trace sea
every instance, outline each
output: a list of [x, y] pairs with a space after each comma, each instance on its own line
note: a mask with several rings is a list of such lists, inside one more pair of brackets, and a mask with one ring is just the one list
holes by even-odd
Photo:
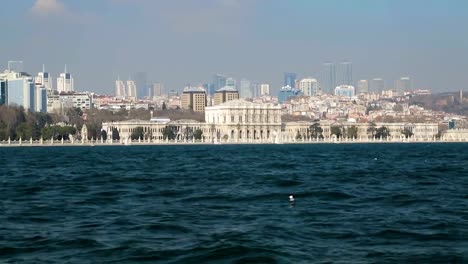
[[367, 144], [215, 145], [104, 146], [56, 147], [0, 147], [0, 263], [379, 263], [468, 263], [468, 143], [375, 143]]

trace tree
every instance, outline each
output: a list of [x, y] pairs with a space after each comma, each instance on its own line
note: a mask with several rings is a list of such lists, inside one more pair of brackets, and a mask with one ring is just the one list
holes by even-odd
[[176, 138], [176, 134], [174, 130], [175, 130], [173, 126], [165, 126], [162, 131], [163, 137], [163, 139], [174, 140]]
[[165, 102], [163, 102], [162, 106], [162, 110], [167, 110], [167, 107]]
[[32, 136], [32, 128], [28, 125], [30, 124], [25, 123], [21, 123], [16, 129], [16, 140], [19, 140], [20, 138], [24, 140], [26, 139], [30, 139]]
[[201, 140], [203, 135], [203, 131], [200, 129], [196, 129], [193, 134], [195, 139], [197, 140]]
[[377, 128], [376, 130], [376, 124], [373, 122], [372, 121], [369, 125], [369, 127], [367, 129], [367, 133], [372, 135], [373, 139], [375, 136], [376, 132]]
[[107, 132], [105, 130], [101, 130], [100, 136], [103, 140], [107, 140]]
[[120, 137], [119, 132], [117, 128], [113, 128], [112, 133], [112, 140], [120, 140]]
[[310, 137], [315, 139], [318, 138], [323, 139], [323, 130], [318, 122], [317, 122], [312, 125], [311, 125], [309, 129], [310, 135]]
[[295, 137], [296, 140], [301, 140], [302, 138], [302, 136], [298, 130], [297, 133]]
[[390, 132], [388, 128], [384, 126], [381, 126], [383, 127], [379, 127], [376, 131], [376, 135], [375, 133], [376, 138], [385, 139], [390, 136]]
[[332, 126], [330, 132], [331, 130], [331, 135], [335, 135], [338, 139], [342, 137], [343, 136], [343, 132], [341, 127], [337, 126]]
[[131, 138], [132, 140], [136, 140], [142, 138], [144, 138], [144, 131], [143, 127], [136, 127], [133, 132], [132, 131]]
[[408, 128], [404, 128], [401, 132], [407, 139], [413, 136], [415, 134]]
[[352, 125], [352, 126], [348, 128], [347, 133], [347, 137], [349, 138], [356, 139], [358, 136], [358, 128], [354, 125]]

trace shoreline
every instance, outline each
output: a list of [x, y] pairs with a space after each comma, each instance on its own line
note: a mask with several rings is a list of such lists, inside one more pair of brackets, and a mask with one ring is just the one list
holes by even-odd
[[55, 143], [45, 142], [42, 143], [38, 142], [21, 142], [23, 143], [15, 142], [8, 143], [0, 142], [0, 148], [38, 147], [83, 147], [128, 146], [128, 147], [135, 146], [192, 146], [201, 145], [205, 146], [212, 145], [214, 146], [219, 145], [303, 145], [326, 144], [416, 144], [425, 143], [429, 144], [452, 143], [468, 143], [468, 141], [445, 141], [441, 140], [421, 141], [396, 141], [377, 140], [373, 141], [308, 141], [286, 142], [277, 143], [265, 142], [218, 142], [214, 143], [210, 142], [138, 142], [127, 143], [123, 142], [112, 142], [114, 143], [106, 142], [73, 142], [75, 143], [67, 142], [53, 142]]

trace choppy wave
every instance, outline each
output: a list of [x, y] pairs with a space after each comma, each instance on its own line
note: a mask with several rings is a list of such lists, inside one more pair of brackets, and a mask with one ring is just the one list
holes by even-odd
[[[467, 144], [355, 144], [349, 145], [263, 145], [201, 146], [63, 147], [0, 148], [0, 262], [23, 263], [328, 263], [468, 263], [468, 159]], [[289, 202], [288, 195], [294, 195], [296, 202]]]

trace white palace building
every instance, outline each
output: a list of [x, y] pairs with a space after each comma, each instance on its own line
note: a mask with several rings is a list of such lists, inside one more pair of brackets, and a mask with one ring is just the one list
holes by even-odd
[[[230, 143], [280, 143], [318, 141], [318, 139], [310, 136], [312, 122], [281, 122], [281, 105], [261, 103], [255, 103], [242, 99], [238, 99], [214, 106], [206, 107], [205, 112], [205, 123], [193, 120], [180, 120], [172, 121], [168, 119], [154, 118], [150, 120], [131, 120], [115, 122], [103, 123], [102, 127], [110, 138], [114, 129], [118, 130], [121, 140], [129, 140], [133, 131], [139, 127], [143, 128], [145, 142], [160, 143], [168, 142], [163, 133], [164, 129], [170, 128], [175, 134], [174, 142], [189, 141], [194, 141], [194, 131], [201, 130], [202, 138], [198, 141], [209, 143], [223, 142]], [[368, 132], [370, 124], [366, 123], [325, 121], [320, 121], [319, 125], [323, 130], [321, 141], [333, 142], [338, 141], [355, 141], [368, 142], [377, 140]], [[376, 127], [386, 126], [390, 132], [390, 136], [384, 141], [434, 141], [439, 131], [437, 123], [376, 123]], [[330, 132], [332, 127], [339, 127], [345, 130], [354, 127], [358, 134], [353, 138], [338, 138]], [[406, 139], [402, 133], [403, 130], [410, 130], [413, 134], [410, 139]]]

